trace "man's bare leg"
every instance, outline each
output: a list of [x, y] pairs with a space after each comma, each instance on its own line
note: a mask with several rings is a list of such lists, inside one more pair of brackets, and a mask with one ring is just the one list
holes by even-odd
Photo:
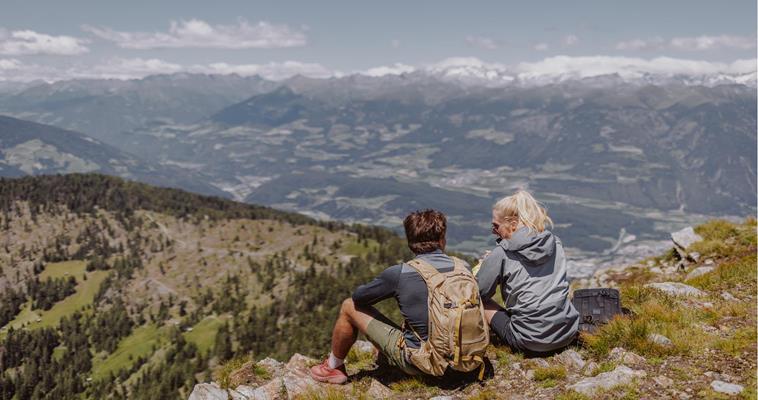
[[352, 300], [349, 298], [343, 301], [338, 318], [333, 329], [331, 350], [333, 355], [338, 358], [345, 359], [351, 347], [355, 342], [359, 332], [365, 334], [369, 323], [373, 319], [380, 318], [381, 314], [373, 307], [366, 307], [356, 308]]

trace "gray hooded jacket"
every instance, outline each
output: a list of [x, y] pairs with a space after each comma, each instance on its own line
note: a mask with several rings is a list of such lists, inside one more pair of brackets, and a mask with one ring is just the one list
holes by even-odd
[[566, 262], [562, 244], [559, 238], [547, 230], [536, 234], [532, 233], [526, 228], [519, 228], [509, 240], [504, 239], [499, 241], [498, 245], [483, 261], [477, 276], [481, 299], [489, 299], [495, 294], [497, 286], [500, 285], [506, 311], [510, 316], [511, 329], [518, 344], [524, 348], [539, 352], [546, 352], [566, 346], [572, 341], [578, 331], [579, 315], [570, 301]]

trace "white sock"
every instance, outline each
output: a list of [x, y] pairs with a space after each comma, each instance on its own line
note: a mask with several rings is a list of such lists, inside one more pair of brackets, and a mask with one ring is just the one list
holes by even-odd
[[328, 366], [333, 369], [337, 368], [344, 364], [344, 359], [337, 358], [334, 354], [330, 352], [328, 359]]

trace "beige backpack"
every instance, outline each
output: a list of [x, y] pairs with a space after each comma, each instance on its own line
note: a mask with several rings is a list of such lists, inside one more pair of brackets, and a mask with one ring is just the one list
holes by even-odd
[[421, 275], [428, 287], [428, 341], [423, 341], [417, 333], [411, 329], [422, 344], [419, 349], [406, 348], [411, 362], [422, 372], [435, 376], [442, 376], [448, 367], [458, 371], [467, 372], [480, 367], [479, 379], [483, 378], [485, 349], [489, 343], [489, 328], [485, 318], [483, 305], [480, 299], [478, 285], [473, 275], [464, 265], [463, 261], [453, 256], [454, 268], [452, 272], [442, 273], [428, 263], [416, 258], [407, 263]]

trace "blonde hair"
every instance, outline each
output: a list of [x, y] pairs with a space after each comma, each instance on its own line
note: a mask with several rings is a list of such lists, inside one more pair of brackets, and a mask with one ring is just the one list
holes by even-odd
[[552, 226], [553, 223], [544, 206], [540, 203], [528, 192], [524, 190], [519, 190], [512, 195], [503, 198], [494, 204], [493, 209], [498, 217], [507, 220], [512, 220], [518, 217], [520, 224], [526, 227], [532, 232], [540, 232], [544, 231], [547, 225]]

